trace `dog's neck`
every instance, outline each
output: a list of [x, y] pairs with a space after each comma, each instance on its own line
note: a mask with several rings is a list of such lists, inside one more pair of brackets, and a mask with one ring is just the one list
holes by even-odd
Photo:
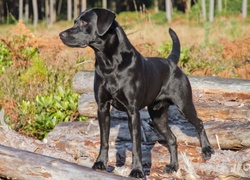
[[133, 46], [128, 39], [124, 31], [123, 30], [115, 20], [112, 25], [108, 31], [104, 36], [100, 37], [100, 39], [98, 42], [91, 46], [94, 49], [96, 57], [95, 67], [98, 72], [98, 68], [101, 72], [105, 72], [108, 74], [112, 72], [115, 69], [119, 67], [119, 65], [123, 64], [123, 67], [130, 64], [135, 53], [139, 53]]

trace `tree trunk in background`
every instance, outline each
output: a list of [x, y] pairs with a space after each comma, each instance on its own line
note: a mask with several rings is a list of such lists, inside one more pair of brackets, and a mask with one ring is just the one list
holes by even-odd
[[33, 10], [33, 21], [35, 22], [33, 22], [35, 29], [37, 27], [38, 21], [38, 9], [37, 0], [32, 0]]
[[221, 12], [222, 10], [222, 0], [217, 0], [218, 5], [217, 3], [218, 7], [218, 12]]
[[159, 11], [159, 5], [158, 0], [154, 0], [154, 7], [155, 13], [158, 13]]
[[49, 23], [50, 22], [49, 18], [50, 20], [49, 15], [49, 8], [50, 10], [49, 5], [49, 0], [45, 0], [45, 12], [46, 22]]
[[72, 0], [67, 0], [67, 20], [70, 21], [72, 20]]
[[209, 21], [212, 22], [213, 22], [214, 18], [214, 0], [210, 0], [209, 7]]
[[62, 1], [63, 0], [59, 0], [57, 12], [57, 16], [58, 15], [61, 13]]
[[243, 0], [242, 5], [242, 15], [243, 19], [246, 19], [247, 15], [247, 0]]
[[166, 16], [169, 23], [172, 22], [172, 4], [171, 0], [165, 0], [166, 12]]
[[28, 23], [29, 19], [29, 0], [26, 0], [25, 3], [25, 23]]
[[203, 22], [207, 21], [206, 20], [206, 4], [205, 0], [201, 0], [202, 12]]
[[49, 9], [51, 10], [49, 10], [50, 18], [50, 25], [52, 25], [56, 20], [56, 1], [54, 0], [50, 0], [50, 2], [49, 7], [50, 5]]
[[[19, 0], [19, 18], [18, 16], [19, 20], [23, 18], [23, 0]], [[1, 4], [0, 6], [1, 8]]]
[[81, 12], [85, 11], [87, 8], [87, 1], [85, 0], [81, 0]]
[[0, 22], [3, 22], [4, 20], [4, 4], [3, 0], [0, 0]]
[[103, 8], [107, 8], [107, 0], [102, 0], [102, 6]]
[[191, 0], [186, 0], [186, 4], [185, 13], [188, 14], [190, 12], [191, 8]]
[[79, 14], [79, 7], [80, 1], [78, 0], [74, 0], [74, 20]]

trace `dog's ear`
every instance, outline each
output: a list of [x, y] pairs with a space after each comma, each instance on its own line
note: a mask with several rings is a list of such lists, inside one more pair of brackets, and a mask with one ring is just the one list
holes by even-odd
[[97, 8], [92, 10], [96, 13], [97, 17], [97, 32], [99, 36], [103, 36], [109, 29], [111, 26], [113, 22], [116, 17], [116, 16], [112, 11], [105, 9]]

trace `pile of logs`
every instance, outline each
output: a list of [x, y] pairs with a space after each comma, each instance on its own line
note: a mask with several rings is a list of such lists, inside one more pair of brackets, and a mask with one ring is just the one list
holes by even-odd
[[[170, 159], [168, 151], [161, 135], [154, 129], [146, 109], [141, 110], [142, 128], [142, 142], [143, 163], [148, 179], [178, 178], [182, 179], [195, 178], [217, 178], [222, 179], [227, 177], [246, 178], [250, 176], [250, 80], [225, 79], [221, 79], [213, 77], [189, 77], [193, 88], [193, 96], [199, 117], [203, 120], [210, 141], [215, 148], [216, 152], [209, 161], [205, 162], [201, 156], [201, 151], [195, 129], [181, 115], [175, 106], [170, 107], [169, 112], [170, 126], [178, 141], [179, 163], [180, 168], [177, 172], [170, 175], [163, 173], [163, 169]], [[4, 123], [3, 110], [1, 111], [0, 116], [1, 123], [0, 130], [0, 179], [38, 179], [125, 179], [131, 169], [132, 158], [131, 150], [132, 146], [127, 124], [127, 117], [125, 113], [112, 109], [111, 114], [112, 119], [110, 137], [110, 141], [109, 162], [106, 170], [113, 173], [94, 171], [90, 168], [98, 155], [100, 142], [99, 141], [99, 128], [96, 113], [96, 105], [93, 94], [93, 72], [87, 72], [81, 71], [74, 77], [73, 84], [74, 90], [80, 94], [79, 103], [79, 112], [83, 115], [88, 116], [89, 120], [85, 122], [76, 122], [60, 123], [48, 135], [42, 142], [19, 134], [12, 130]]]

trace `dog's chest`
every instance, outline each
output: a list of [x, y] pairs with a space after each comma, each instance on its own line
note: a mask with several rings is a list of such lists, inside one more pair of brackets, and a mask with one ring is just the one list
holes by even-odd
[[123, 111], [126, 110], [127, 105], [126, 101], [127, 103], [126, 89], [128, 89], [129, 83], [128, 84], [123, 80], [120, 79], [116, 77], [110, 77], [106, 79], [105, 78], [105, 82], [104, 87], [106, 90], [111, 96], [110, 102], [112, 106], [119, 110]]

